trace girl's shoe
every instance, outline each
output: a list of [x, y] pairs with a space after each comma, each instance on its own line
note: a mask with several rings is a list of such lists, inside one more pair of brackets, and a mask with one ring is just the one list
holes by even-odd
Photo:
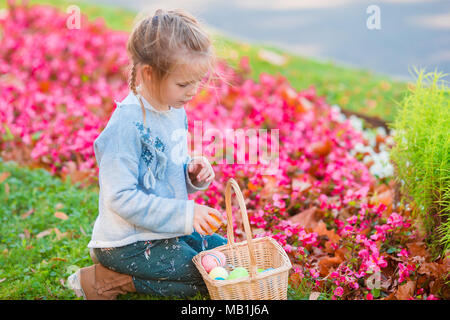
[[100, 264], [96, 264], [91, 266], [79, 269], [75, 274], [71, 275], [68, 279], [68, 286], [73, 290], [78, 297], [82, 296], [86, 300], [115, 300], [118, 294], [124, 294], [130, 292], [136, 292], [132, 277], [129, 275], [118, 273], [107, 268]]

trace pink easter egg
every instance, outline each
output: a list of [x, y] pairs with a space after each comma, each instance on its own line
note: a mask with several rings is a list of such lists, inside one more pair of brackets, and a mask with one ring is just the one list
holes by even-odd
[[226, 258], [225, 254], [220, 251], [214, 250], [203, 256], [201, 261], [203, 268], [204, 266], [205, 271], [209, 273], [212, 269], [219, 266], [223, 267], [226, 263]]

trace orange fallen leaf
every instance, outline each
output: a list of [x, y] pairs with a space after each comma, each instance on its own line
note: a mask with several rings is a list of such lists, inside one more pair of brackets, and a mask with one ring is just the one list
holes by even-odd
[[297, 100], [299, 100], [299, 103], [296, 108], [297, 112], [301, 113], [303, 112], [312, 110], [314, 108], [314, 104], [307, 99], [303, 97], [301, 97]]
[[57, 257], [53, 257], [49, 260], [54, 261], [60, 261], [67, 262], [67, 259]]
[[425, 260], [429, 260], [430, 256], [430, 255], [427, 250], [424, 242], [420, 241], [415, 241], [417, 242], [411, 242], [406, 244], [407, 247], [411, 257], [420, 256], [424, 258]]
[[445, 266], [441, 264], [433, 262], [429, 263], [422, 263], [418, 271], [419, 274], [425, 274], [429, 277], [433, 277], [438, 278], [442, 277], [445, 273], [446, 271]]
[[416, 281], [410, 280], [404, 284], [399, 286], [395, 295], [395, 297], [399, 300], [408, 300], [414, 293], [416, 286]]
[[340, 256], [337, 256], [333, 257], [325, 257], [321, 259], [318, 263], [319, 271], [320, 275], [323, 277], [329, 274], [332, 268], [336, 268], [343, 260]]
[[46, 230], [45, 230], [37, 234], [36, 237], [37, 239], [47, 236], [51, 234], [53, 230], [53, 228], [51, 228]]
[[0, 183], [4, 182], [7, 178], [11, 175], [10, 172], [2, 172], [0, 175]]
[[314, 227], [313, 232], [315, 232], [319, 235], [323, 235], [327, 236], [330, 241], [336, 244], [338, 243], [341, 238], [334, 230], [328, 230], [325, 223], [321, 220], [317, 223], [317, 224], [315, 228]]
[[298, 288], [301, 282], [300, 275], [298, 273], [294, 273], [289, 276], [289, 281], [293, 288]]
[[385, 191], [372, 196], [370, 199], [370, 203], [373, 204], [377, 204], [381, 203], [385, 205], [387, 206], [385, 207], [390, 207], [392, 204], [394, 195], [392, 190], [389, 189]]
[[328, 140], [316, 142], [312, 143], [311, 148], [313, 152], [317, 155], [321, 156], [325, 156], [329, 154], [331, 152], [333, 144], [331, 140], [330, 139], [326, 139]]
[[310, 230], [312, 231], [317, 225], [320, 219], [320, 218], [317, 217], [316, 212], [317, 208], [315, 207], [311, 207], [287, 219], [294, 223], [298, 223], [308, 231]]
[[54, 215], [55, 217], [63, 220], [67, 220], [69, 217], [63, 212], [58, 211], [54, 213]]

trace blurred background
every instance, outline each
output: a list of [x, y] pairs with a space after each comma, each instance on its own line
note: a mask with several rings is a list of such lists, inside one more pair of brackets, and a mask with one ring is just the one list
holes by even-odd
[[[132, 1], [122, 0], [94, 0], [93, 3], [117, 6], [138, 11], [145, 10], [152, 14], [157, 8], [183, 8], [203, 20], [209, 26], [232, 38], [251, 43], [261, 43], [274, 45], [288, 52], [306, 57], [311, 57], [322, 60], [332, 60], [342, 65], [365, 68], [403, 80], [411, 80], [411, 66], [426, 67], [427, 71], [432, 71], [436, 68], [445, 73], [450, 73], [450, 1], [446, 0], [316, 0], [285, 0], [271, 1], [249, 0], [244, 1], [232, 0], [225, 1], [217, 0], [169, 0], [159, 1], [137, 0]], [[370, 5], [376, 5], [379, 9], [379, 29], [368, 29], [367, 22], [375, 12], [366, 10]]]

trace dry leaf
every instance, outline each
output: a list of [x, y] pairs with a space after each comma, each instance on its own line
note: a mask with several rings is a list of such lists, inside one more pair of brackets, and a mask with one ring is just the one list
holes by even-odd
[[58, 203], [55, 205], [55, 209], [58, 210], [63, 208], [64, 206], [64, 204], [62, 203]]
[[333, 230], [328, 230], [325, 223], [321, 220], [320, 220], [317, 225], [313, 230], [313, 232], [315, 232], [319, 235], [323, 235], [327, 236], [330, 241], [336, 244], [340, 242], [338, 241], [342, 238]]
[[407, 243], [406, 245], [410, 254], [411, 257], [419, 256], [424, 258], [425, 260], [429, 260], [430, 256], [427, 250], [426, 249], [425, 243], [420, 241], [416, 241], [418, 242]]
[[55, 217], [63, 220], [67, 220], [69, 217], [63, 212], [58, 211], [54, 213], [54, 215]]
[[339, 266], [339, 265], [343, 260], [340, 256], [334, 257], [325, 257], [321, 259], [318, 263], [319, 271], [320, 275], [323, 277], [329, 274], [332, 270]]
[[67, 259], [57, 257], [53, 257], [49, 260], [54, 261], [60, 261], [67, 262]]
[[293, 288], [298, 288], [301, 282], [300, 275], [297, 273], [292, 273], [289, 277], [289, 281]]
[[0, 278], [0, 283], [6, 280], [6, 278], [2, 278], [1, 280]]
[[294, 223], [298, 223], [299, 224], [306, 229], [308, 229], [311, 231], [316, 227], [320, 219], [320, 217], [318, 220], [316, 213], [317, 208], [315, 207], [311, 207], [287, 219]]
[[446, 271], [444, 265], [433, 262], [431, 263], [422, 263], [418, 271], [419, 274], [425, 274], [429, 277], [431, 276], [436, 278], [440, 278], [444, 275]]
[[309, 181], [305, 181], [301, 179], [295, 178], [294, 178], [291, 185], [293, 190], [300, 192], [300, 193], [309, 189], [312, 185]]
[[63, 238], [68, 236], [68, 232], [65, 232], [63, 233], [57, 228], [52, 229], [55, 231], [56, 235], [56, 239], [59, 240]]
[[333, 145], [332, 141], [330, 139], [326, 139], [328, 140], [315, 142], [311, 144], [311, 151], [317, 155], [324, 157], [328, 155], [331, 152]]
[[370, 203], [373, 204], [380, 204], [380, 203], [384, 204], [387, 208], [383, 213], [383, 218], [387, 218], [390, 214], [392, 211], [392, 207], [394, 196], [394, 192], [389, 189], [385, 191], [372, 196], [370, 199]]
[[37, 239], [50, 235], [52, 233], [53, 229], [51, 228], [52, 229], [48, 229], [37, 234], [36, 237]]
[[35, 210], [33, 208], [29, 210], [25, 213], [21, 215], [21, 218], [24, 219], [31, 215], [33, 213], [34, 213]]
[[399, 286], [395, 295], [398, 300], [408, 300], [414, 293], [416, 285], [416, 281], [410, 280], [404, 284]]

